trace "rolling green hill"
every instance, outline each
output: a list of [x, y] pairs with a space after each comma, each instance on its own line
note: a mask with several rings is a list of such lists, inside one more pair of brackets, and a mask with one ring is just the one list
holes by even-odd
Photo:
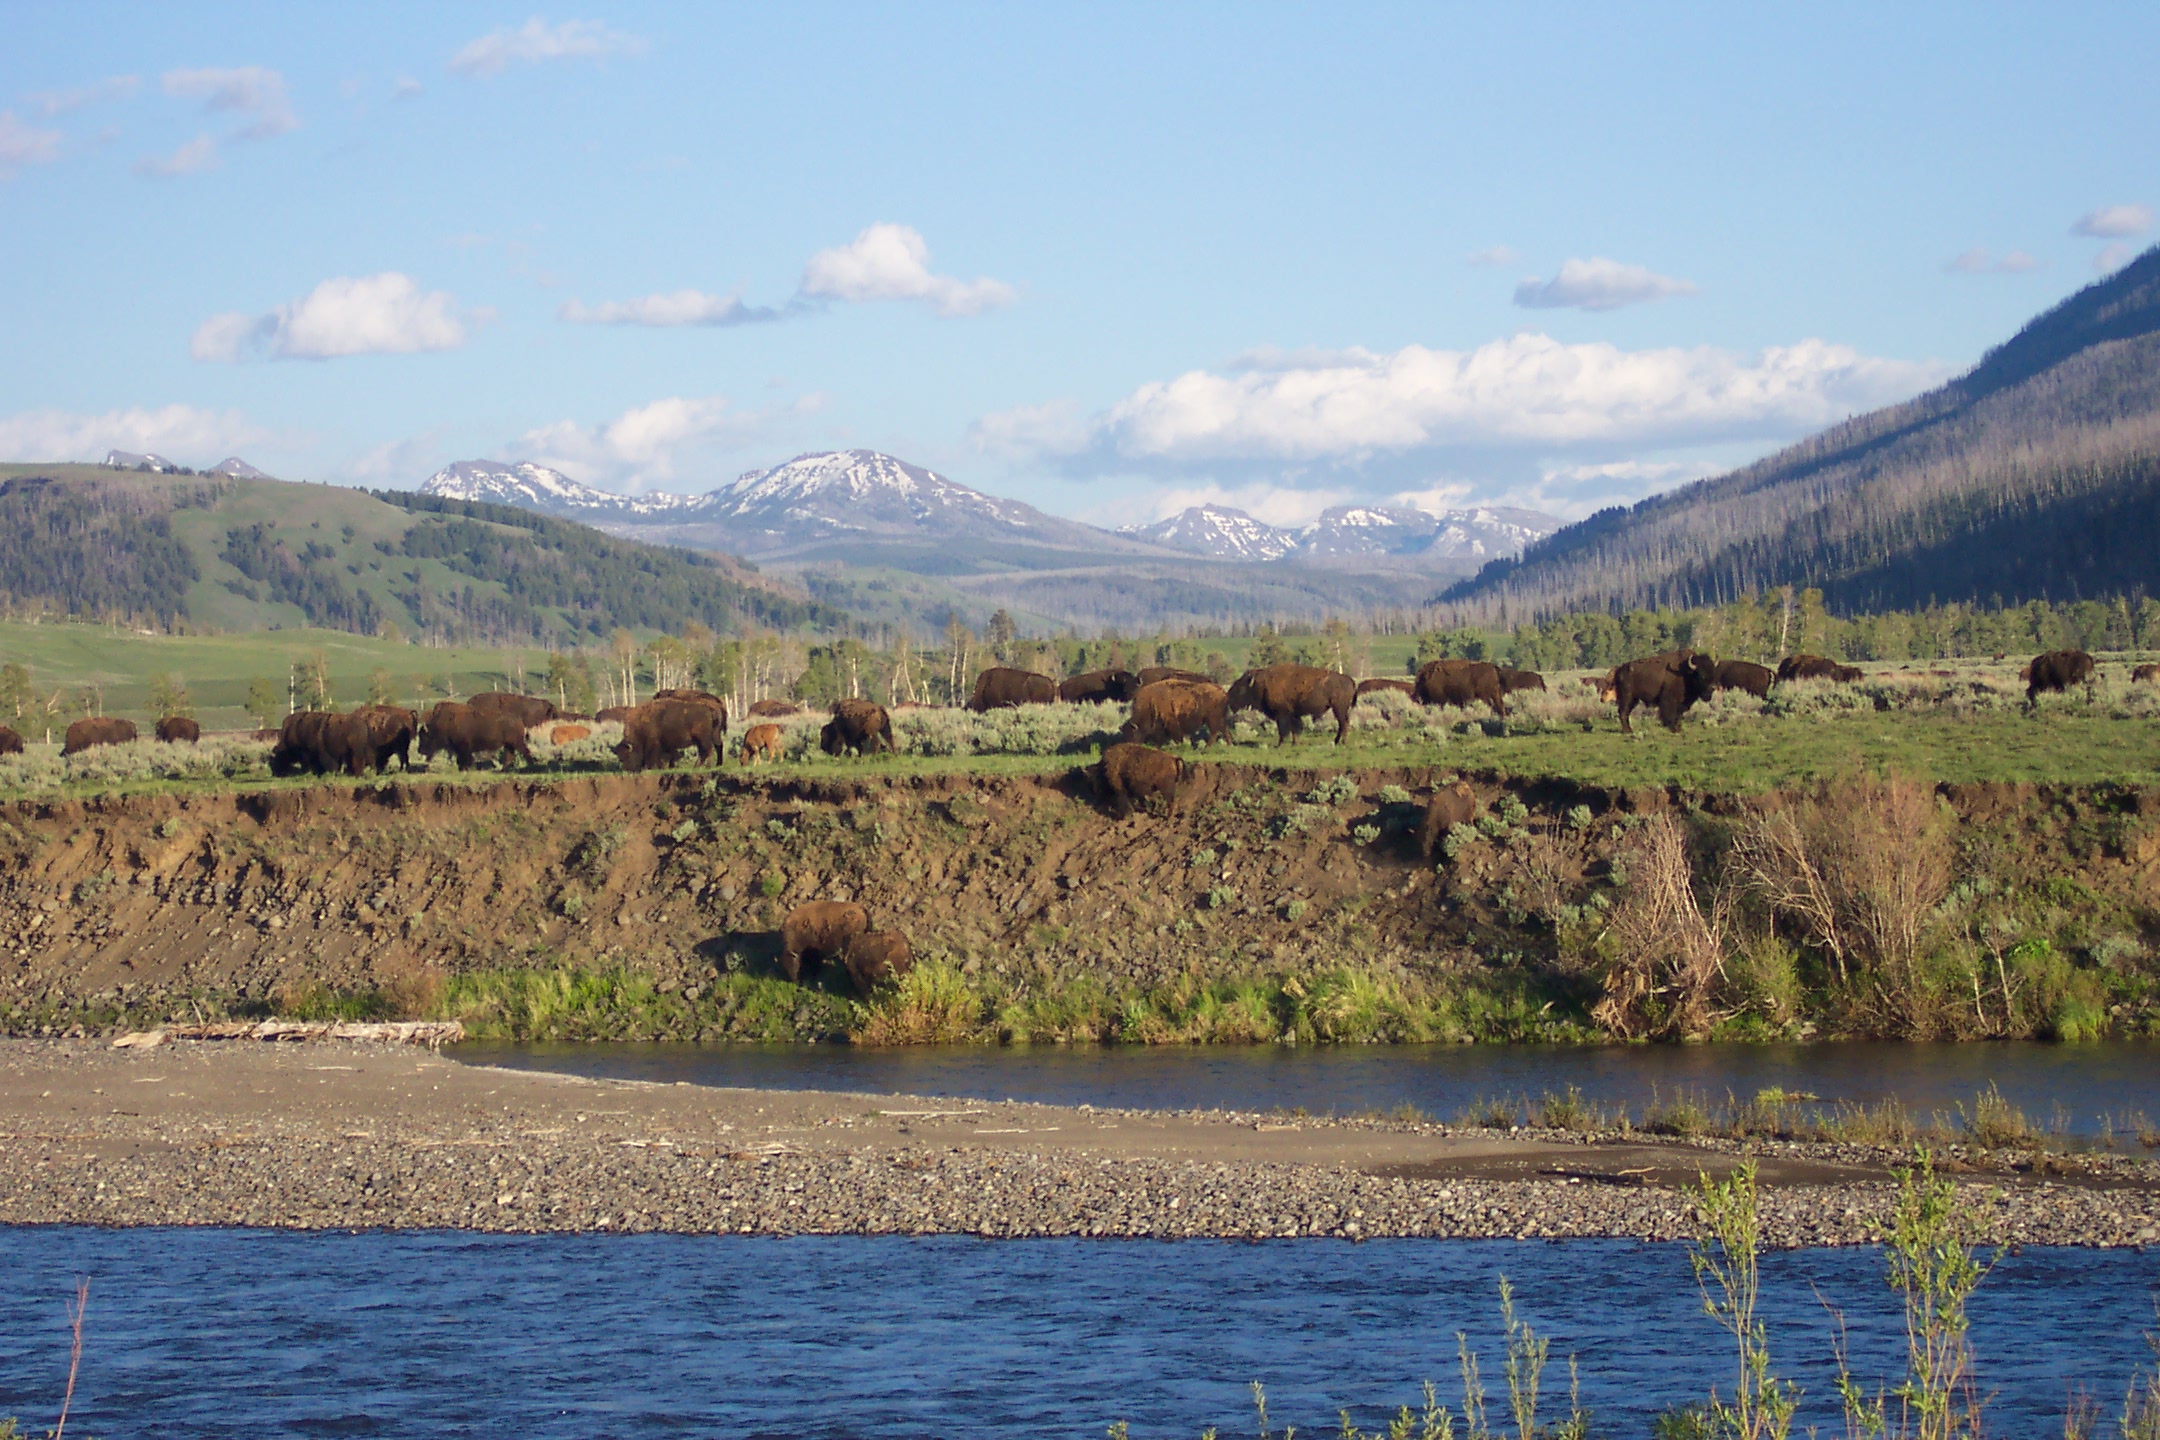
[[198, 632], [266, 631], [313, 627], [362, 635], [400, 635], [447, 644], [562, 646], [589, 643], [618, 629], [679, 631], [693, 621], [725, 634], [745, 629], [830, 630], [845, 624], [846, 616], [727, 558], [609, 537], [582, 525], [498, 506], [283, 481], [125, 472], [78, 464], [0, 466], [0, 600], [14, 616], [112, 617], [136, 628]]
[[1830, 609], [1845, 614], [1964, 602], [1992, 605], [2160, 594], [2160, 249], [2155, 249], [2038, 317], [1963, 376], [1910, 402], [1863, 415], [1742, 469], [1591, 517], [1530, 545], [1519, 560], [1495, 562], [1440, 597], [1464, 620], [1535, 619], [1573, 610], [1711, 606], [1787, 584], [1820, 589]]

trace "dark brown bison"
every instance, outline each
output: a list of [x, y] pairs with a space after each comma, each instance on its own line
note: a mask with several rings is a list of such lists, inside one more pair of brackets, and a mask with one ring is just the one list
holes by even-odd
[[800, 706], [776, 699], [764, 699], [751, 703], [746, 712], [751, 716], [766, 718], [778, 718], [790, 716], [800, 713]]
[[193, 718], [173, 715], [160, 718], [154, 726], [154, 734], [159, 741], [167, 743], [199, 743], [201, 733], [199, 724]]
[[794, 908], [785, 918], [781, 929], [782, 949], [779, 963], [783, 974], [792, 982], [804, 979], [806, 964], [812, 973], [825, 960], [840, 960], [849, 944], [869, 929], [868, 917], [862, 906], [848, 902], [814, 901]]
[[725, 713], [714, 705], [693, 701], [658, 699], [639, 706], [624, 722], [623, 739], [613, 748], [626, 771], [639, 772], [651, 767], [673, 768], [679, 761], [684, 750], [695, 747], [700, 765], [710, 765], [725, 745]]
[[1001, 708], [1015, 708], [1024, 704], [1051, 704], [1059, 698], [1058, 685], [1045, 676], [1012, 667], [993, 667], [978, 675], [966, 709], [979, 713]]
[[100, 717], [87, 717], [70, 723], [65, 732], [62, 756], [72, 755], [94, 747], [132, 742], [139, 737], [134, 723], [123, 719]]
[[1612, 689], [1623, 733], [1633, 734], [1629, 718], [1635, 706], [1656, 707], [1660, 721], [1669, 731], [1678, 732], [1685, 710], [1710, 696], [1715, 663], [1687, 648], [1624, 663], [1613, 670]]
[[1356, 693], [1361, 697], [1368, 694], [1385, 690], [1411, 695], [1415, 695], [1416, 687], [1414, 681], [1392, 678], [1369, 678], [1358, 682]]
[[1419, 842], [1422, 854], [1429, 860], [1447, 833], [1455, 826], [1473, 823], [1482, 808], [1467, 784], [1459, 779], [1449, 785], [1437, 788], [1428, 803], [1419, 830]]
[[406, 771], [412, 769], [412, 748], [419, 730], [419, 716], [415, 711], [398, 706], [367, 704], [355, 708], [352, 715], [360, 720], [367, 730], [372, 754], [370, 762], [377, 773], [386, 773], [389, 759], [396, 757]]
[[478, 758], [494, 754], [500, 767], [507, 768], [510, 755], [516, 755], [528, 765], [532, 763], [523, 722], [509, 713], [474, 710], [469, 704], [445, 700], [432, 708], [418, 730], [417, 744], [420, 755], [427, 760], [447, 749], [453, 756], [460, 770], [470, 769]]
[[1070, 677], [1057, 686], [1057, 696], [1060, 701], [1071, 703], [1092, 703], [1103, 702], [1130, 703], [1139, 690], [1141, 683], [1138, 676], [1131, 672], [1114, 668], [1087, 672]]
[[1710, 681], [1715, 690], [1738, 689], [1758, 698], [1764, 698], [1777, 677], [1775, 673], [1767, 667], [1739, 660], [1723, 660], [1715, 663]]
[[1227, 692], [1211, 682], [1171, 679], [1144, 685], [1134, 699], [1131, 715], [1119, 733], [1124, 740], [1150, 745], [1190, 742], [1205, 728], [1211, 746], [1229, 739], [1229, 708]]
[[1141, 688], [1165, 680], [1178, 680], [1211, 684], [1215, 683], [1210, 676], [1198, 672], [1174, 667], [1157, 666], [1141, 668], [1137, 677]]
[[2093, 656], [2081, 650], [2068, 649], [2043, 653], [2035, 657], [2029, 666], [2028, 701], [2033, 701], [2042, 692], [2065, 692], [2072, 684], [2089, 684], [2095, 679], [2096, 667]]
[[751, 726], [745, 731], [741, 743], [741, 764], [748, 765], [760, 757], [777, 762], [782, 758], [782, 732], [777, 725], [768, 723]]
[[473, 696], [465, 703], [476, 712], [505, 714], [512, 717], [528, 729], [557, 718], [558, 712], [554, 702], [545, 699], [511, 692], [486, 692]]
[[847, 943], [842, 953], [842, 960], [848, 976], [858, 992], [867, 996], [879, 984], [900, 979], [912, 969], [913, 961], [911, 946], [903, 934], [892, 931], [865, 930]]
[[1166, 811], [1175, 813], [1178, 789], [1188, 772], [1187, 763], [1177, 756], [1131, 741], [1121, 741], [1105, 748], [1099, 765], [1100, 785], [1118, 819], [1125, 818], [1136, 804], [1143, 805], [1155, 797], [1163, 800]]
[[2134, 668], [2131, 676], [2132, 682], [2149, 682], [2160, 681], [2160, 664], [2143, 664]]
[[1230, 710], [1253, 709], [1265, 715], [1278, 729], [1278, 746], [1303, 731], [1305, 719], [1332, 713], [1339, 724], [1335, 741], [1339, 746], [1346, 737], [1356, 699], [1356, 684], [1348, 675], [1290, 662], [1246, 672], [1227, 691]]
[[1848, 666], [1824, 657], [1803, 653], [1786, 656], [1778, 666], [1775, 676], [1777, 682], [1813, 679], [1826, 679], [1839, 683], [1854, 683], [1864, 678], [1863, 672], [1856, 667]]
[[1498, 667], [1489, 662], [1454, 659], [1440, 659], [1428, 663], [1419, 670], [1412, 693], [1421, 704], [1469, 708], [1476, 704], [1486, 704], [1496, 716], [1505, 717], [1508, 713], [1504, 701], [1505, 692]]
[[268, 763], [273, 775], [284, 777], [306, 772], [322, 776], [342, 771], [357, 779], [375, 759], [366, 722], [356, 715], [316, 711], [300, 711], [286, 715]]
[[600, 709], [594, 717], [596, 723], [605, 723], [609, 722], [622, 723], [639, 707], [633, 706], [613, 706]]
[[22, 736], [12, 727], [0, 723], [0, 756], [9, 755], [19, 755], [25, 753], [25, 746]]
[[1539, 672], [1503, 667], [1497, 667], [1503, 695], [1530, 690], [1545, 691], [1547, 687], [1544, 677]]
[[838, 756], [847, 751], [859, 755], [874, 754], [881, 750], [897, 754], [889, 713], [883, 706], [861, 699], [841, 699], [832, 706], [832, 719], [820, 731], [820, 747], [827, 755]]

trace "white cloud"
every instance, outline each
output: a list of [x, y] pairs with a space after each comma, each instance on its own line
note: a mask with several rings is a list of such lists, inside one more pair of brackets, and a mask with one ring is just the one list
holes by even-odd
[[2134, 247], [2121, 242], [2114, 242], [2105, 246], [2095, 255], [2093, 264], [2096, 272], [2103, 275], [2110, 274], [2129, 262], [2136, 253]]
[[1071, 468], [1108, 472], [1163, 468], [1212, 471], [1224, 466], [1359, 466], [1372, 459], [1429, 456], [1449, 449], [1533, 453], [1588, 447], [1655, 449], [1719, 439], [1788, 437], [1908, 396], [1943, 377], [1942, 367], [1866, 357], [1847, 347], [1812, 339], [1747, 355], [1710, 347], [1626, 351], [1605, 343], [1566, 344], [1529, 332], [1461, 352], [1410, 346], [1391, 353], [1337, 352], [1334, 363], [1310, 368], [1198, 371], [1144, 385], [1100, 413], [1083, 419], [1070, 404], [1024, 407], [984, 417], [974, 429], [982, 449], [1063, 459]]
[[652, 326], [657, 327], [698, 326], [725, 327], [781, 319], [780, 312], [769, 307], [744, 306], [738, 295], [721, 296], [690, 289], [665, 294], [655, 294], [626, 301], [601, 303], [590, 307], [573, 298], [558, 309], [558, 318], [572, 323]]
[[36, 93], [26, 97], [27, 102], [42, 118], [50, 118], [109, 100], [130, 97], [140, 86], [139, 76], [120, 74], [88, 86]]
[[109, 449], [163, 453], [183, 463], [210, 464], [222, 456], [269, 441], [272, 435], [236, 411], [213, 411], [182, 404], [153, 408], [135, 408], [90, 414], [44, 409], [0, 417], [0, 458], [17, 461], [97, 461]]
[[43, 130], [23, 124], [11, 110], [0, 112], [0, 179], [11, 178], [18, 169], [27, 165], [52, 163], [57, 159], [63, 135], [60, 131]]
[[175, 69], [164, 74], [161, 84], [167, 96], [202, 100], [205, 113], [232, 113], [247, 121], [228, 138], [245, 140], [269, 138], [295, 131], [300, 124], [291, 107], [282, 73], [259, 66], [228, 68]]
[[918, 232], [904, 225], [881, 223], [868, 226], [850, 243], [815, 253], [804, 269], [799, 291], [805, 296], [848, 301], [924, 300], [941, 316], [970, 316], [1014, 303], [1016, 292], [1004, 283], [986, 278], [964, 281], [930, 272], [928, 247]]
[[1497, 245], [1476, 251], [1466, 257], [1466, 263], [1476, 267], [1499, 266], [1515, 266], [1521, 262], [1522, 256], [1510, 246]]
[[1687, 281], [1659, 275], [1643, 267], [1595, 257], [1587, 260], [1569, 259], [1551, 281], [1533, 277], [1518, 284], [1513, 297], [1515, 305], [1526, 308], [1577, 308], [1589, 311], [1607, 311], [1638, 303], [1697, 293], [1697, 286]]
[[2141, 204], [2119, 204], [2097, 208], [2080, 217], [2071, 228], [2071, 233], [2081, 236], [2109, 239], [2123, 239], [2143, 234], [2153, 226], [2152, 210]]
[[466, 331], [453, 297], [446, 292], [422, 292], [411, 278], [395, 271], [362, 277], [338, 277], [323, 281], [306, 296], [258, 316], [233, 311], [211, 317], [196, 330], [189, 351], [198, 360], [234, 362], [260, 353], [282, 359], [322, 359], [368, 354], [395, 354], [440, 351], [462, 347]]
[[647, 49], [644, 38], [616, 31], [594, 21], [567, 21], [551, 25], [536, 16], [517, 29], [502, 27], [465, 45], [450, 59], [449, 68], [458, 74], [489, 75], [500, 73], [515, 62], [536, 63], [564, 59], [603, 59], [613, 56], [638, 56]]
[[2013, 249], [1997, 259], [1987, 249], [1976, 247], [1959, 254], [1945, 264], [1946, 271], [1959, 274], [2022, 274], [2041, 269], [2043, 262], [2022, 249]]
[[769, 435], [777, 423], [821, 409], [826, 397], [815, 393], [784, 406], [748, 411], [736, 409], [726, 396], [669, 397], [628, 409], [608, 422], [590, 426], [566, 419], [525, 433], [509, 448], [517, 454], [592, 483], [617, 483], [635, 489], [670, 480], [690, 453], [743, 444]]
[[183, 144], [169, 155], [147, 156], [137, 161], [133, 168], [137, 175], [149, 178], [164, 178], [192, 174], [216, 168], [222, 163], [212, 137], [205, 133]]

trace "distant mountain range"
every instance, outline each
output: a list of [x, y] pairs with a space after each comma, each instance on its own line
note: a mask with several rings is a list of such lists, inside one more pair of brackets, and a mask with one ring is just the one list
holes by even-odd
[[111, 449], [100, 463], [102, 468], [166, 474], [190, 475], [200, 473], [243, 479], [269, 479], [273, 477], [237, 457], [228, 457], [209, 469], [197, 472], [154, 453], [137, 453]]
[[1967, 373], [1909, 402], [1862, 415], [1744, 468], [1594, 516], [1528, 545], [1519, 558], [1496, 561], [1442, 597], [1462, 620], [1518, 618], [1589, 608], [1712, 605], [1787, 584], [1819, 588], [1832, 609], [1852, 613], [1961, 601], [1992, 605], [2160, 594], [2160, 247], [2035, 318]]
[[1268, 526], [1236, 510], [1204, 505], [1159, 524], [1112, 531], [1047, 514], [1023, 502], [991, 496], [879, 451], [853, 450], [802, 455], [701, 495], [650, 493], [631, 497], [593, 487], [532, 462], [464, 461], [441, 469], [419, 488], [428, 496], [514, 506], [587, 523], [619, 536], [740, 555], [796, 575], [819, 598], [866, 618], [939, 622], [948, 610], [977, 620], [1002, 605], [1036, 625], [1121, 625], [1318, 618], [1333, 613], [1418, 605], [1440, 584], [1558, 527], [1559, 521], [1529, 512], [1489, 509], [1433, 514], [1406, 508], [1339, 507], [1297, 531]]

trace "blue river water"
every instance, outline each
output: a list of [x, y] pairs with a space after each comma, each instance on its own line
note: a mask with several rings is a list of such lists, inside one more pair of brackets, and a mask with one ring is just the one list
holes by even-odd
[[[1523, 1316], [1552, 1342], [1544, 1414], [1566, 1406], [1566, 1356], [1578, 1358], [1582, 1398], [1605, 1435], [1646, 1435], [1657, 1411], [1729, 1387], [1730, 1353], [1701, 1311], [1683, 1248], [1630, 1242], [1228, 1242], [978, 1241], [964, 1238], [510, 1237], [480, 1235], [89, 1229], [0, 1229], [9, 1300], [0, 1313], [0, 1411], [41, 1432], [52, 1424], [68, 1366], [65, 1301], [79, 1276], [91, 1277], [83, 1362], [68, 1433], [105, 1437], [320, 1436], [529, 1437], [1096, 1435], [1122, 1417], [1140, 1437], [1251, 1433], [1250, 1381], [1265, 1382], [1275, 1423], [1332, 1433], [1341, 1406], [1370, 1430], [1429, 1377], [1458, 1405], [1454, 1333], [1464, 1330], [1504, 1411], [1496, 1280], [1509, 1275]], [[2066, 1397], [2083, 1390], [2112, 1412], [2147, 1351], [2160, 1254], [2034, 1248], [2004, 1257], [1977, 1295], [1973, 1331], [1991, 1433], [2057, 1435]], [[1894, 1381], [1903, 1335], [1877, 1250], [1775, 1253], [1764, 1260], [1765, 1307], [1777, 1366], [1805, 1386], [1801, 1422], [1834, 1427], [1831, 1302], [1844, 1312], [1856, 1375]]]
[[1948, 1116], [1992, 1085], [2035, 1124], [2089, 1137], [2109, 1126], [2129, 1137], [2147, 1120], [2160, 1127], [2160, 1042], [2127, 1041], [2085, 1045], [1873, 1043], [1574, 1047], [1535, 1046], [927, 1047], [872, 1049], [840, 1045], [647, 1044], [463, 1045], [446, 1052], [468, 1061], [611, 1077], [778, 1089], [829, 1089], [1157, 1109], [1305, 1110], [1314, 1114], [1385, 1113], [1406, 1105], [1445, 1121], [1488, 1099], [1532, 1099], [1573, 1086], [1601, 1105], [1626, 1105], [1639, 1121], [1652, 1101], [1688, 1096], [1713, 1107], [1772, 1088], [1817, 1095], [1825, 1107], [1899, 1101], [1919, 1117]]

